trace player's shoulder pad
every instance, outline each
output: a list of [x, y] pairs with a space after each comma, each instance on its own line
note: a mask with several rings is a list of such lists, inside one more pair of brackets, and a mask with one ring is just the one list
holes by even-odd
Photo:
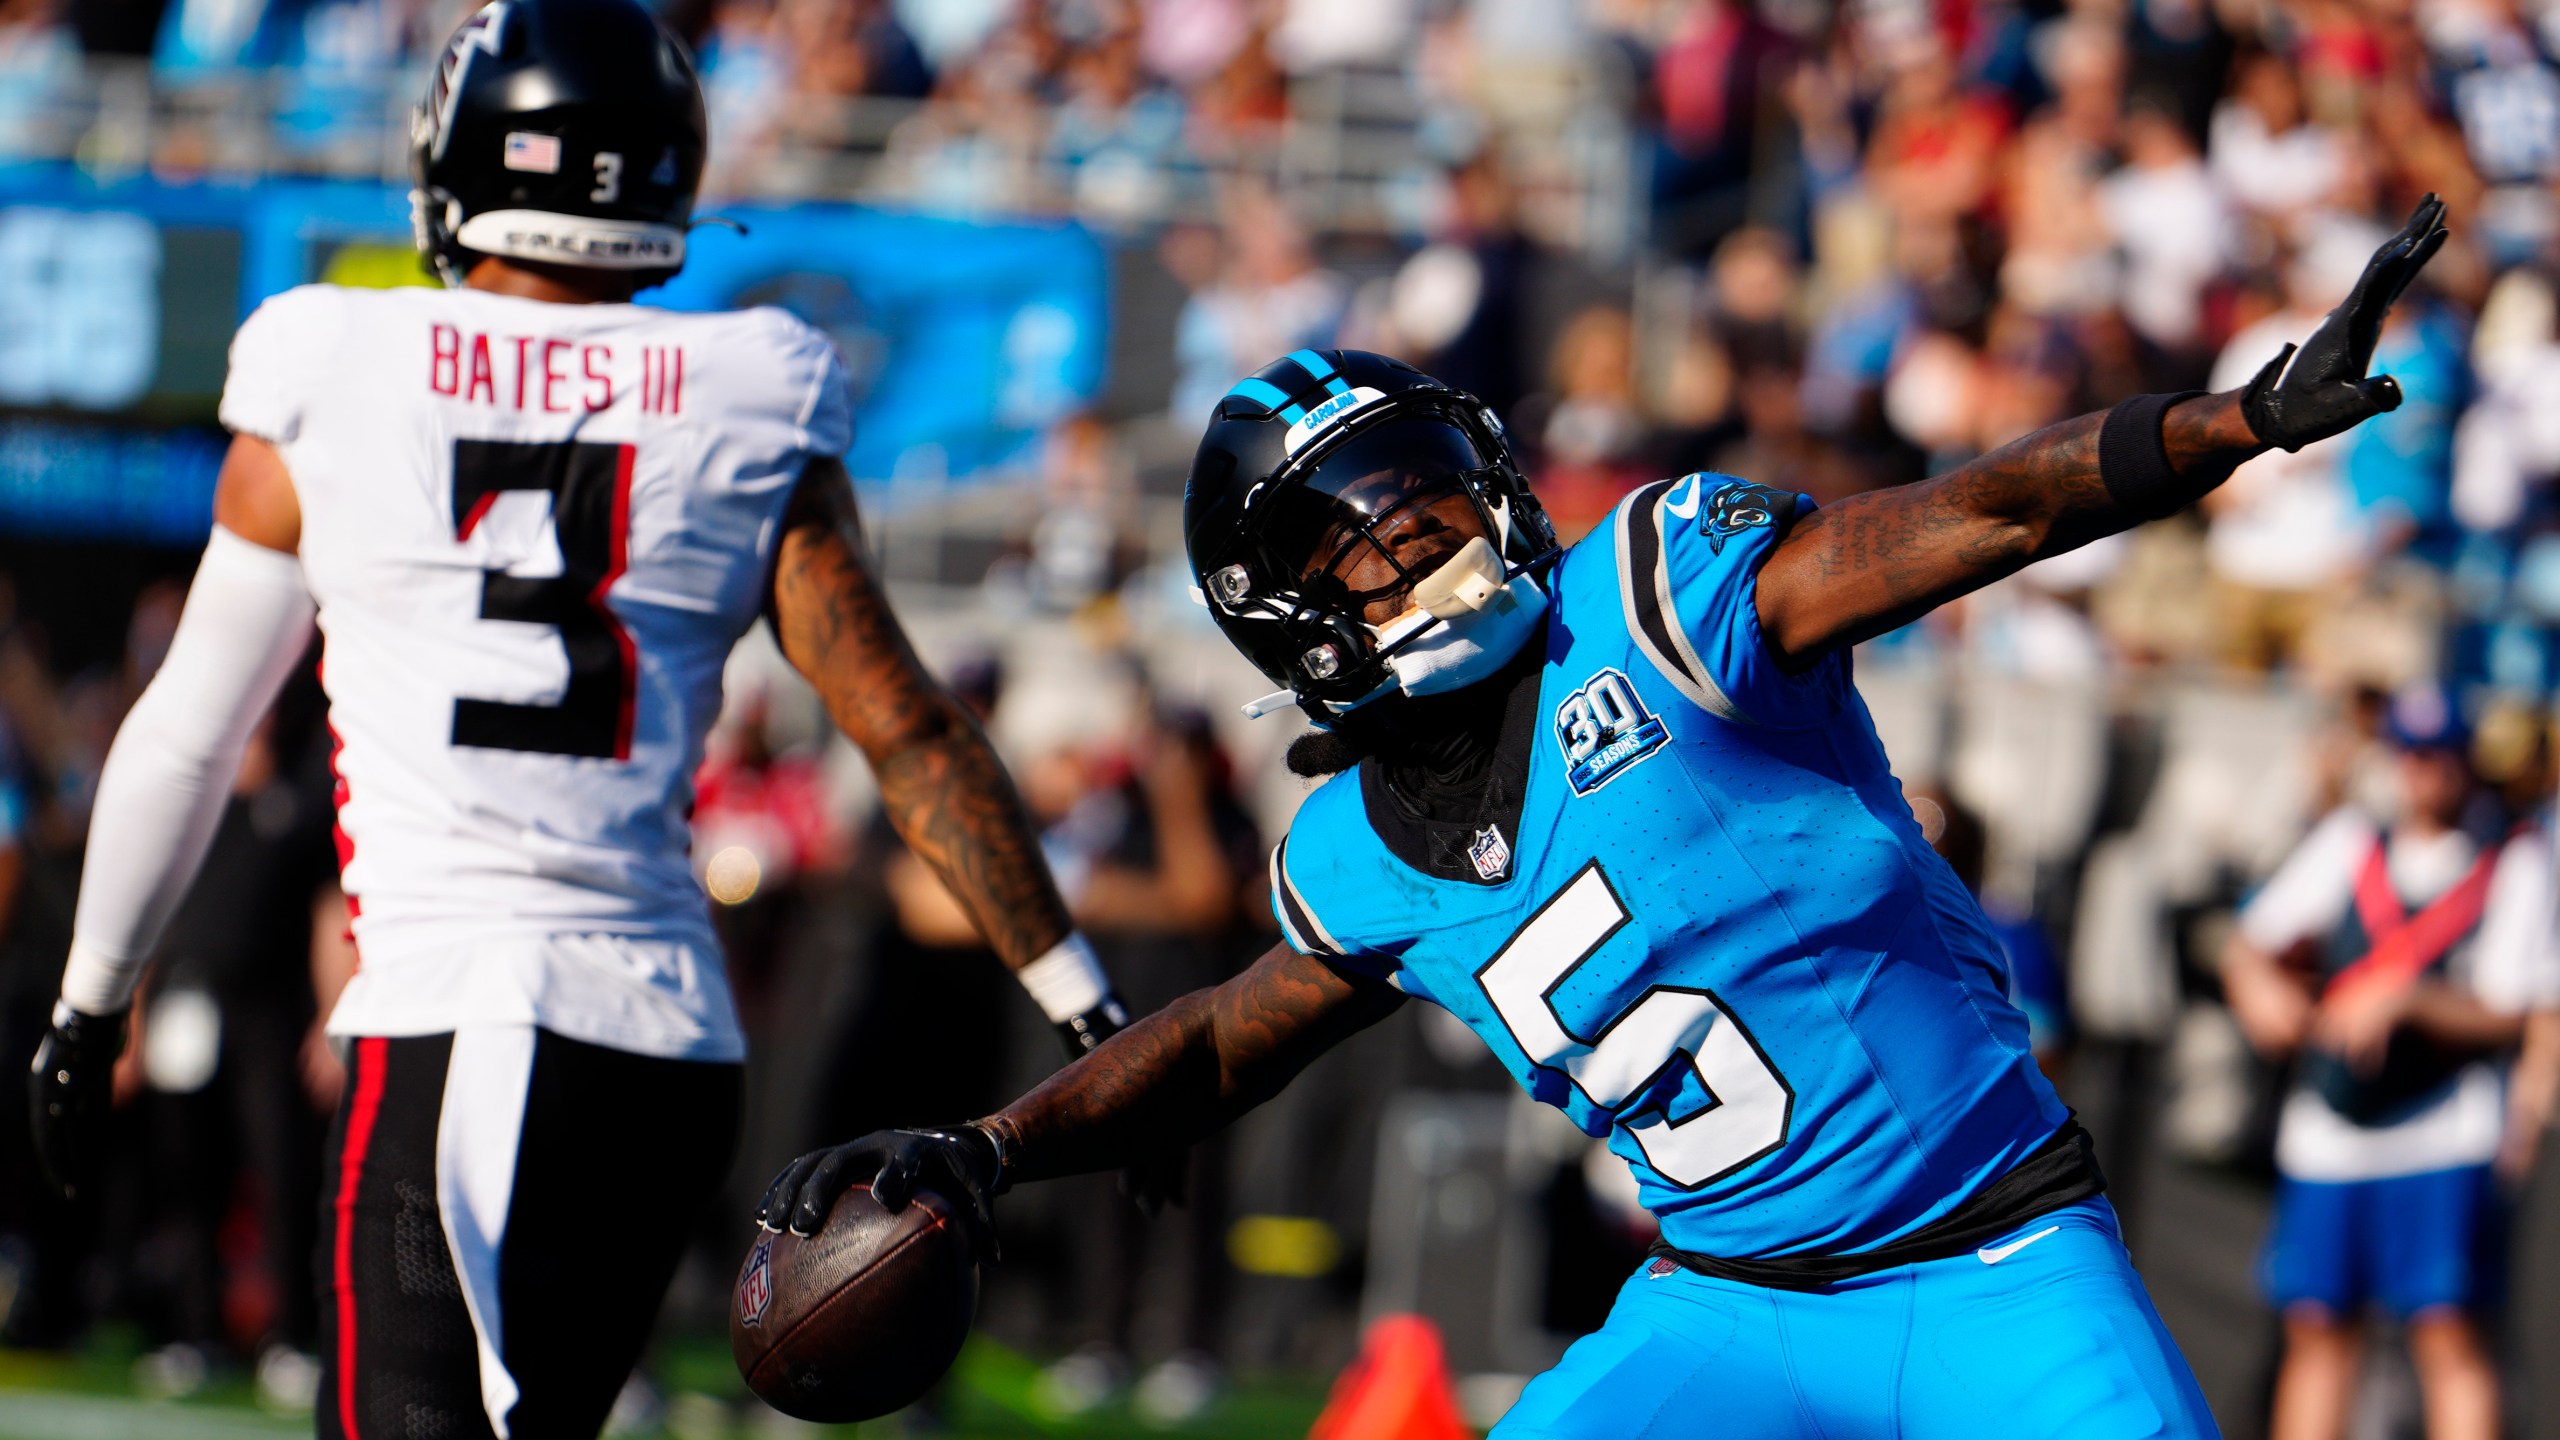
[[1357, 850], [1355, 825], [1366, 826], [1355, 769], [1335, 775], [1303, 801], [1286, 834], [1270, 855], [1270, 879], [1274, 911], [1289, 944], [1299, 952], [1334, 960], [1350, 960], [1362, 953], [1355, 937], [1347, 937], [1329, 921], [1340, 919], [1339, 897], [1352, 854]]
[[1795, 515], [1796, 496], [1714, 472], [1697, 472], [1641, 487], [1619, 504], [1612, 518], [1625, 623], [1637, 648], [1674, 688], [1699, 707], [1729, 721], [1749, 724], [1749, 718], [1719, 684], [1713, 669], [1701, 655], [1677, 600], [1702, 583], [1722, 585], [1748, 572], [1742, 564], [1724, 564], [1729, 548], [1743, 561], [1741, 541], [1757, 528], [1782, 534]]
[[1809, 502], [1804, 497], [1728, 475], [1704, 471], [1643, 487], [1623, 502], [1612, 517], [1619, 596], [1632, 646], [1684, 699], [1727, 722], [1791, 728], [1822, 723], [1836, 712], [1847, 691], [1846, 661], [1828, 656], [1806, 672], [1791, 674], [1778, 667], [1761, 632], [1757, 606], [1758, 572]]
[[798, 406], [794, 421], [805, 434], [803, 448], [813, 455], [840, 455], [852, 443], [852, 416], [848, 369], [834, 337], [800, 316], [779, 306], [763, 305], [732, 313], [736, 319], [752, 327], [784, 370], [784, 391]]
[[797, 368], [837, 365], [841, 363], [834, 340], [823, 330], [790, 310], [775, 305], [760, 305], [737, 311], [720, 312], [718, 317], [732, 332], [782, 363]]
[[360, 292], [332, 284], [310, 283], [286, 289], [263, 299], [243, 322], [234, 341], [234, 364], [238, 362], [243, 344], [255, 349], [292, 345], [307, 352], [334, 339], [343, 328], [348, 305]]
[[309, 392], [333, 372], [329, 362], [347, 325], [346, 311], [351, 292], [339, 286], [308, 283], [266, 298], [242, 323], [230, 345], [219, 419], [230, 430], [280, 444], [294, 440]]

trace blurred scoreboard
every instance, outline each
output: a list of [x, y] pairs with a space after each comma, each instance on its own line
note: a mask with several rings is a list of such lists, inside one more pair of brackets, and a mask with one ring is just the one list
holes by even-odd
[[71, 209], [29, 205], [0, 209], [0, 406], [201, 419], [220, 392], [226, 344], [239, 307], [240, 236], [237, 230], [214, 225], [164, 224], [128, 211]]
[[[0, 533], [195, 545], [209, 526], [211, 489], [225, 441], [215, 422], [229, 340], [239, 321], [265, 297], [308, 281], [375, 286], [431, 283], [409, 246], [406, 193], [389, 186], [341, 182], [169, 185], [143, 180], [99, 186], [68, 167], [0, 168]], [[686, 272], [642, 300], [686, 311], [779, 304], [828, 331], [846, 356], [855, 387], [856, 441], [848, 461], [859, 481], [932, 486], [969, 481], [1020, 466], [1045, 428], [1088, 404], [1101, 388], [1107, 343], [1107, 258], [1094, 238], [1074, 225], [947, 220], [835, 204], [722, 206], [717, 213], [737, 224], [697, 227]]]

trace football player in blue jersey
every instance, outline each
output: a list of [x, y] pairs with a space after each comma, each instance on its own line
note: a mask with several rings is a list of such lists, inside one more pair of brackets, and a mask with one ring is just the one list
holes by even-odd
[[1464, 1019], [1527, 1088], [1624, 1156], [1662, 1230], [1653, 1260], [1628, 1281], [1607, 1323], [1527, 1388], [1494, 1440], [1698, 1436], [2210, 1436], [2215, 1423], [2130, 1265], [2085, 1137], [2036, 1067], [1984, 916], [1917, 827], [1850, 679], [1847, 648], [2039, 559], [2181, 509], [2270, 445], [2295, 450], [2397, 405], [2394, 381], [2365, 374], [2386, 311], [2445, 236], [2432, 195], [2308, 341], [2231, 394], [2148, 395], [2032, 434], [1938, 479], [1825, 506], [1723, 475], [1693, 475], [1636, 490], [1589, 539], [1561, 552], [1486, 408], [1394, 359], [1300, 350], [1239, 383], [1217, 408], [1188, 481], [1186, 537], [1205, 605], [1237, 646], [1316, 722], [1290, 763], [1330, 779], [1305, 800], [1270, 868], [1285, 943], [1241, 976], [1154, 1014], [994, 1117], [944, 1130], [888, 1131], [800, 1159], [773, 1182], [759, 1220], [812, 1232], [845, 1186], [867, 1179], [893, 1208], [924, 1184], [980, 1216], [1010, 1183], [1117, 1166], [1208, 1131], [1273, 1093], [1324, 1048], [1418, 995]]

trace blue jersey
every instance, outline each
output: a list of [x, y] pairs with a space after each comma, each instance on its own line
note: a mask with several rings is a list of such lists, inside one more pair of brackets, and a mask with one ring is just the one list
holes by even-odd
[[1754, 599], [1758, 568], [1803, 500], [1704, 474], [1641, 488], [1552, 571], [1541, 670], [1515, 690], [1501, 763], [1523, 768], [1514, 813], [1424, 824], [1400, 804], [1371, 760], [1310, 794], [1273, 859], [1274, 905], [1291, 945], [1444, 1006], [1481, 1036], [1521, 1084], [1627, 1159], [1671, 1243], [1727, 1258], [1854, 1253], [1906, 1236], [1972, 1196], [2051, 1136], [2068, 1115], [2030, 1057], [2027, 1022], [2008, 1000], [1999, 944], [1971, 896], [1920, 834], [1840, 655], [1796, 676], [1780, 671], [1762, 642]]

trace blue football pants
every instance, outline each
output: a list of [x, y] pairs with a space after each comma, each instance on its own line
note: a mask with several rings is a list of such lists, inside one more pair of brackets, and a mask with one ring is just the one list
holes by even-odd
[[2106, 1200], [2094, 1199], [2048, 1212], [1971, 1254], [1881, 1271], [1814, 1292], [1780, 1291], [1647, 1265], [1625, 1285], [1603, 1328], [1575, 1343], [1556, 1367], [1534, 1380], [1488, 1440], [1798, 1440], [2115, 1440], [2119, 1437], [2212, 1437], [2220, 1433], [2184, 1360], [2147, 1299]]

